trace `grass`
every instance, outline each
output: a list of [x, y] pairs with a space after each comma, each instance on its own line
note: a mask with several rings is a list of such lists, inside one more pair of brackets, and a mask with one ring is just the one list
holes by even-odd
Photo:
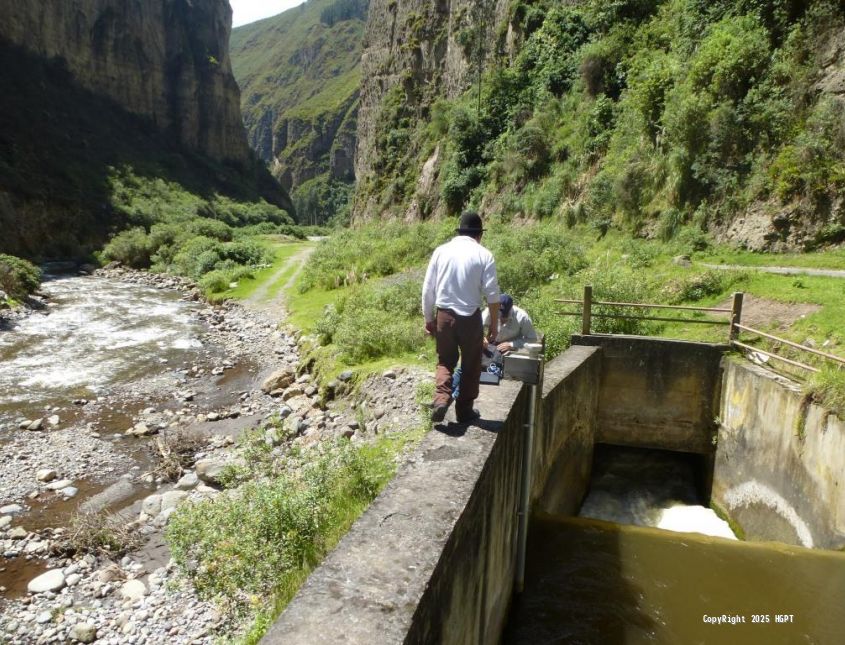
[[720, 264], [739, 265], [752, 267], [763, 266], [775, 266], [823, 269], [845, 269], [845, 249], [833, 249], [825, 252], [773, 254], [729, 249], [725, 248], [702, 254], [696, 255], [696, 260], [713, 264]]
[[[239, 280], [237, 286], [234, 288], [210, 294], [210, 300], [215, 301], [221, 301], [227, 299], [244, 300], [249, 298], [272, 277], [294, 255], [310, 244], [306, 242], [292, 241], [281, 236], [261, 236], [256, 238], [262, 246], [272, 254], [272, 261], [269, 265], [252, 272], [251, 276], [245, 276]], [[296, 267], [292, 267], [269, 287], [267, 299], [272, 299], [286, 282], [285, 275], [290, 276]]]
[[247, 462], [231, 483], [245, 482], [218, 498], [180, 507], [168, 525], [167, 536], [175, 560], [203, 597], [216, 599], [231, 616], [238, 618], [247, 625], [237, 639], [241, 643], [257, 643], [275, 617], [283, 610], [311, 571], [336, 544], [394, 474], [399, 456], [418, 442], [430, 425], [423, 418], [418, 427], [409, 433], [382, 434], [372, 443], [354, 446], [346, 439], [305, 449], [289, 444], [273, 451], [264, 442], [261, 428], [246, 433], [239, 446]]

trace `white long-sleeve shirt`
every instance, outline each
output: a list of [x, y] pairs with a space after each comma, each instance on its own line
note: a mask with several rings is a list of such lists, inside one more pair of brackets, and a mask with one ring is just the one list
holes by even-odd
[[[521, 349], [526, 342], [535, 342], [539, 339], [529, 315], [522, 309], [514, 305], [511, 310], [507, 319], [503, 320], [500, 313], [498, 324], [498, 334], [495, 335], [497, 343], [512, 342], [514, 349]], [[486, 309], [482, 314], [483, 326], [489, 326], [489, 313]]]
[[426, 322], [434, 321], [436, 308], [450, 309], [459, 315], [470, 316], [485, 303], [499, 303], [499, 291], [495, 263], [492, 253], [474, 239], [468, 236], [458, 235], [448, 242], [436, 248], [429, 263], [422, 289], [422, 309]]

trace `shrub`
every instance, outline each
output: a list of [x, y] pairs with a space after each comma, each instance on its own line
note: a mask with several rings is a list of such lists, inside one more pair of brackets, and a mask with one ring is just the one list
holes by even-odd
[[496, 258], [498, 278], [501, 290], [518, 297], [526, 293], [534, 286], [545, 284], [556, 275], [572, 275], [587, 265], [583, 250], [566, 232], [551, 224], [541, 224], [503, 229], [494, 227], [484, 241]]
[[22, 300], [38, 289], [42, 276], [40, 269], [27, 261], [10, 255], [0, 254], [0, 289], [13, 299]]
[[103, 250], [103, 258], [107, 261], [116, 261], [134, 268], [149, 268], [151, 261], [152, 249], [145, 229], [138, 227], [123, 231], [114, 236]]
[[68, 531], [62, 537], [53, 547], [54, 554], [67, 555], [71, 554], [86, 553], [113, 558], [137, 549], [143, 545], [144, 540], [138, 532], [129, 527], [125, 518], [104, 511], [96, 513], [78, 513], [72, 517]]
[[220, 599], [231, 613], [243, 613], [255, 606], [259, 598], [277, 591], [290, 576], [314, 565], [331, 544], [329, 540], [340, 525], [348, 524], [373, 498], [386, 479], [383, 459], [367, 459], [365, 449], [356, 449], [346, 440], [335, 444], [287, 454], [285, 471], [276, 477], [249, 482], [212, 500], [182, 505], [171, 518], [166, 534], [175, 562], [191, 580], [201, 597]]

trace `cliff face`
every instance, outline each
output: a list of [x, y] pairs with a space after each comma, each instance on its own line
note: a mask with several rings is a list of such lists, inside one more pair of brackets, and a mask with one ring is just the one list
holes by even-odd
[[366, 0], [311, 0], [279, 15], [234, 30], [231, 42], [233, 69], [242, 91], [242, 111], [251, 147], [270, 167], [274, 176], [297, 197], [297, 191], [306, 183], [326, 185], [354, 182], [353, 163], [360, 77], [360, 55], [367, 4]]
[[[497, 28], [508, 18], [508, 0], [410, 0], [403, 2], [392, 0], [371, 0], [362, 55], [362, 81], [358, 122], [355, 170], [359, 182], [375, 181], [382, 169], [378, 167], [377, 141], [385, 124], [391, 93], [398, 93], [405, 116], [413, 121], [429, 119], [429, 107], [439, 98], [453, 99], [469, 88], [480, 66], [484, 68], [495, 53]], [[352, 215], [356, 218], [378, 216], [384, 207], [377, 205], [378, 197], [371, 195], [362, 197], [360, 192]], [[436, 150], [429, 158], [423, 174], [428, 177], [437, 172], [439, 161]], [[419, 209], [412, 206], [405, 217], [419, 216]]]
[[184, 146], [218, 160], [246, 161], [250, 156], [240, 117], [239, 90], [232, 74], [228, 52], [228, 39], [231, 26], [231, 10], [226, 0], [143, 0], [39, 0], [35, 2], [0, 0], [0, 39], [46, 59], [61, 59], [78, 84], [94, 93], [109, 98], [129, 112], [149, 119], [170, 138]]

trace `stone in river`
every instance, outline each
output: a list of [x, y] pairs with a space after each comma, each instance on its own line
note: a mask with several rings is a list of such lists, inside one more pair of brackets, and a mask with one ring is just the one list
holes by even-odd
[[63, 488], [58, 492], [68, 499], [75, 497], [78, 493], [78, 489], [72, 486], [68, 486]]
[[163, 512], [169, 509], [174, 508], [189, 495], [185, 492], [180, 490], [173, 490], [163, 493], [161, 496], [161, 511]]
[[57, 491], [70, 486], [73, 484], [73, 481], [68, 479], [63, 479], [47, 484], [46, 489]]
[[42, 469], [37, 471], [36, 476], [36, 480], [43, 482], [49, 482], [53, 480], [57, 477], [56, 471], [51, 469]]
[[198, 482], [198, 476], [194, 472], [189, 472], [184, 475], [176, 482], [175, 487], [181, 490], [188, 490], [196, 486]]
[[17, 515], [22, 513], [24, 509], [20, 505], [16, 504], [12, 504], [0, 507], [0, 515]]
[[47, 418], [47, 422], [52, 426], [58, 426], [60, 422], [60, 420], [59, 416], [54, 414]]
[[33, 421], [28, 425], [27, 429], [31, 431], [40, 431], [43, 426], [43, 419], [38, 419]]
[[54, 569], [46, 572], [35, 578], [29, 582], [27, 588], [30, 593], [40, 593], [52, 591], [57, 591], [61, 589], [65, 586], [65, 577], [60, 569]]
[[0, 516], [0, 530], [4, 530], [5, 529], [10, 525], [12, 521], [12, 517], [9, 515], [2, 515], [4, 516]]

